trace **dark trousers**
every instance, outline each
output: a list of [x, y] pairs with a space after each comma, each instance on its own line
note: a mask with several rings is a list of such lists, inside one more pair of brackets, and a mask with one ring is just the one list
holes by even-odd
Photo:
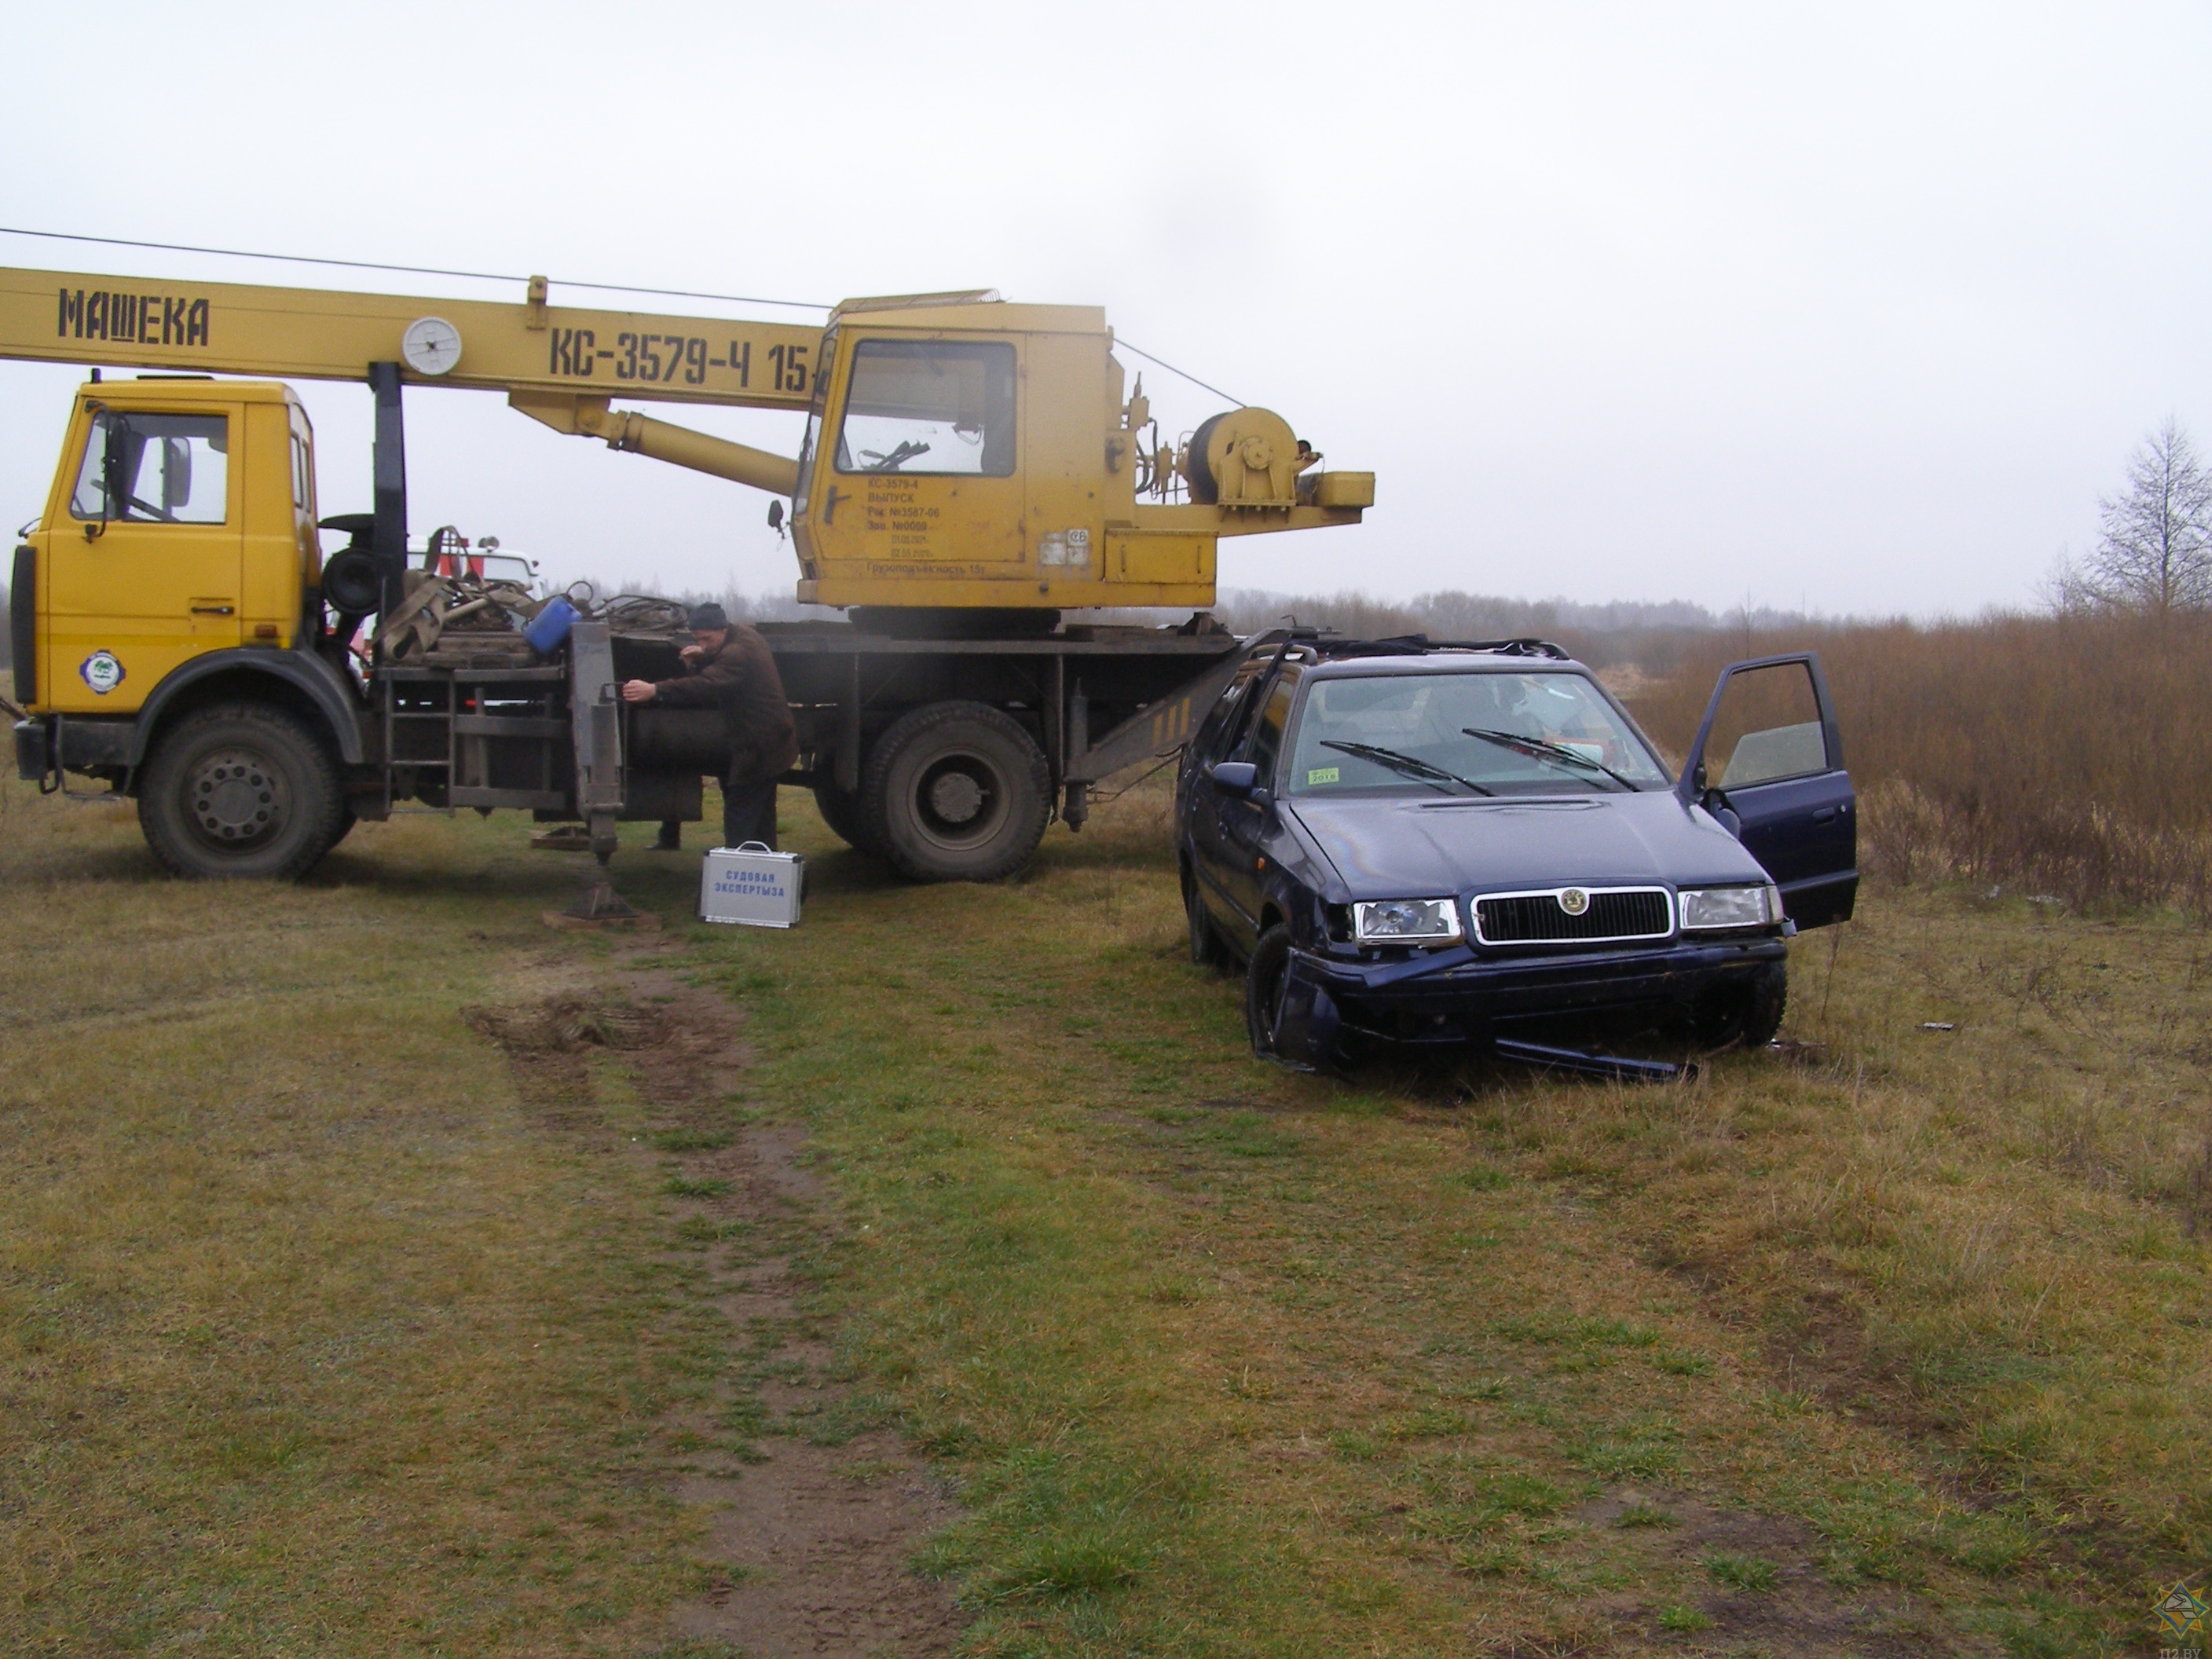
[[777, 849], [777, 784], [773, 781], [762, 783], [724, 786], [723, 846], [734, 848], [747, 842], [761, 842], [772, 850]]
[[[750, 840], [763, 842], [770, 850], [776, 850], [777, 785], [770, 783], [724, 787], [724, 825], [722, 846], [733, 848]], [[682, 820], [672, 818], [662, 822], [659, 835], [660, 844], [670, 848], [680, 846]]]

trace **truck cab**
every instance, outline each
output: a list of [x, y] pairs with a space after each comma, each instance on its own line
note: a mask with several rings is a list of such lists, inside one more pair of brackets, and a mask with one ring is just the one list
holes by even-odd
[[288, 652], [311, 625], [321, 565], [316, 532], [312, 427], [295, 394], [282, 383], [165, 376], [84, 385], [77, 394], [46, 510], [18, 552], [15, 586], [18, 698], [34, 712], [94, 717], [133, 716], [171, 676], [209, 653], [244, 648]]

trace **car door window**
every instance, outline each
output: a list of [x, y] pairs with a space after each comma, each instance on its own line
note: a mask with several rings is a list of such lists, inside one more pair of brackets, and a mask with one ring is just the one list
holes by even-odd
[[1715, 710], [1713, 726], [1705, 750], [1711, 782], [1723, 789], [1734, 789], [1825, 772], [1835, 764], [1828, 752], [1820, 704], [1808, 664], [1796, 660], [1742, 670], [1729, 677]]
[[1270, 787], [1299, 678], [1295, 671], [1287, 669], [1276, 678], [1237, 757], [1254, 763], [1260, 785]]
[[1203, 720], [1193, 741], [1193, 751], [1202, 760], [1210, 760], [1226, 752], [1238, 729], [1238, 722], [1252, 685], [1264, 670], [1265, 659], [1255, 659], [1243, 665], [1231, 684]]

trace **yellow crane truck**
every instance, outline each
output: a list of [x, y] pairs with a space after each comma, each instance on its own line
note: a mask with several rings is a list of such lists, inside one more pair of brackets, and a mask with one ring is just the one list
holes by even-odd
[[[1210, 619], [1219, 537], [1358, 522], [1374, 476], [1329, 471], [1278, 415], [1249, 406], [1222, 412], [1176, 445], [1161, 438], [1140, 387], [1130, 396], [1100, 310], [1006, 303], [985, 292], [848, 301], [819, 328], [552, 307], [540, 277], [513, 304], [0, 269], [0, 357], [96, 365], [76, 397], [50, 495], [15, 553], [10, 594], [19, 773], [53, 790], [76, 775], [132, 799], [156, 857], [182, 874], [296, 876], [313, 866], [356, 820], [410, 809], [524, 808], [546, 822], [580, 822], [604, 864], [618, 821], [701, 816], [700, 773], [716, 765], [719, 716], [621, 704], [620, 680], [672, 675], [679, 638], [586, 617], [549, 651], [473, 655], [456, 635], [433, 651], [349, 656], [359, 628], [400, 614], [410, 591], [402, 392], [412, 384], [495, 392], [549, 428], [764, 489], [797, 546], [799, 600], [846, 609], [848, 621], [767, 625], [803, 746], [793, 781], [812, 787], [833, 830], [917, 879], [992, 879], [1026, 863], [1054, 812], [1079, 827], [1091, 784], [1179, 744], [1234, 667], [1236, 641]], [[374, 398], [370, 512], [319, 520], [313, 428], [287, 378], [366, 381]], [[799, 456], [774, 455], [613, 405], [615, 399], [788, 409], [806, 417]], [[1179, 630], [1065, 622], [1083, 608], [1175, 605], [1200, 611]], [[351, 538], [326, 563], [319, 527]]]

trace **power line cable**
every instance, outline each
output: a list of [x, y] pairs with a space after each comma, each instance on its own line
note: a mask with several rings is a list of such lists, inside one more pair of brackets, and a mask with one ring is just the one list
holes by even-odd
[[[193, 252], [223, 257], [513, 283], [528, 282], [525, 276], [367, 261], [294, 255], [0, 227], [0, 234], [112, 246]], [[549, 278], [561, 286], [598, 290], [827, 311], [834, 307], [826, 304], [605, 283]]]
[[[60, 233], [0, 226], [0, 234], [303, 264], [511, 283], [527, 283], [526, 276], [378, 262], [284, 254], [138, 240]], [[826, 311], [835, 309], [828, 304], [706, 292], [548, 277], [550, 283], [592, 290]], [[1115, 343], [1240, 408], [1249, 406], [1246, 402], [1121, 337]]]

